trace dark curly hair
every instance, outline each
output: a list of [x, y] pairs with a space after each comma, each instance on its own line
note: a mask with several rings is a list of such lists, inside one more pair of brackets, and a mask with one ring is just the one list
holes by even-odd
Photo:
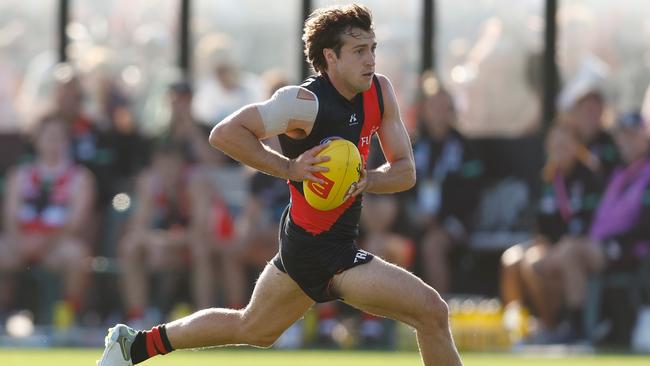
[[315, 10], [305, 22], [304, 31], [302, 39], [305, 45], [304, 52], [308, 62], [311, 63], [313, 69], [317, 72], [325, 72], [327, 69], [327, 64], [322, 49], [329, 48], [333, 49], [338, 58], [343, 43], [340, 36], [355, 27], [367, 32], [373, 32], [372, 14], [366, 6], [354, 4], [349, 5], [329, 7]]

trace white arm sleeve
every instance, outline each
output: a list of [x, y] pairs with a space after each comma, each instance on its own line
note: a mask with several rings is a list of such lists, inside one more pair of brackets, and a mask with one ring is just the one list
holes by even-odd
[[[281, 134], [287, 132], [288, 124], [290, 120], [297, 120], [312, 124], [315, 122], [319, 106], [317, 97], [314, 93], [304, 88], [297, 86], [287, 86], [276, 91], [270, 99], [257, 105], [258, 110], [265, 128], [264, 138]], [[300, 91], [308, 93], [314, 98], [302, 98], [298, 96]]]

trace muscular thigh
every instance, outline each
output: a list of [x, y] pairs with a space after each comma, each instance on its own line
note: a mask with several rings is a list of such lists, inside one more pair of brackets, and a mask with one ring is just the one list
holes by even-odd
[[268, 333], [280, 333], [286, 329], [294, 322], [300, 318], [314, 303], [287, 274], [282, 272], [272, 264], [267, 264], [257, 282], [250, 301], [243, 314], [245, 323], [253, 327], [263, 328]]
[[335, 289], [344, 302], [362, 310], [376, 315], [383, 316], [402, 321], [415, 327], [418, 311], [431, 302], [433, 297], [439, 297], [436, 291], [416, 276], [402, 268], [389, 263], [376, 256], [371, 262], [349, 269], [335, 276], [333, 282]]

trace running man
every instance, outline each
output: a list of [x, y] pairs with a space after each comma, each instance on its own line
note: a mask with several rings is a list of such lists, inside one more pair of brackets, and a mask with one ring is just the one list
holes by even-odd
[[[385, 76], [375, 74], [375, 37], [370, 11], [364, 6], [346, 5], [316, 10], [306, 22], [304, 29], [305, 54], [317, 74], [298, 86], [281, 88], [266, 102], [244, 106], [220, 122], [211, 132], [210, 143], [242, 163], [268, 174], [288, 180], [292, 200], [280, 224], [279, 252], [260, 275], [249, 303], [244, 309], [207, 309], [150, 330], [137, 332], [121, 324], [110, 329], [99, 366], [122, 366], [136, 364], [156, 355], [181, 349], [245, 344], [260, 347], [270, 347], [278, 337], [316, 302], [339, 300], [367, 312], [401, 321], [415, 328], [424, 365], [462, 365], [451, 335], [448, 319], [448, 307], [435, 290], [407, 271], [359, 249], [356, 244], [363, 192], [391, 193], [410, 189], [416, 181], [411, 145], [400, 115], [394, 90]], [[362, 172], [362, 179], [343, 205], [331, 211], [317, 211], [307, 204], [302, 192], [302, 181], [308, 180], [323, 184], [317, 175], [325, 169], [316, 165], [329, 158], [316, 156], [326, 145], [326, 139], [334, 137], [344, 138], [356, 144], [365, 160], [368, 155], [371, 137], [378, 134], [387, 163], [377, 169]], [[265, 147], [259, 140], [278, 135], [283, 155]]]

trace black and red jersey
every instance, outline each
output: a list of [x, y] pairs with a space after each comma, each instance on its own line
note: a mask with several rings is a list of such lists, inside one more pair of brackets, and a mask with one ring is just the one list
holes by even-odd
[[[293, 159], [329, 138], [336, 137], [345, 139], [353, 143], [358, 147], [365, 165], [370, 149], [372, 137], [379, 129], [383, 113], [383, 102], [381, 88], [376, 75], [371, 86], [367, 91], [357, 94], [352, 100], [348, 100], [339, 93], [325, 74], [308, 78], [301, 86], [313, 92], [318, 99], [319, 107], [317, 116], [311, 132], [305, 139], [294, 139], [286, 135], [280, 135], [279, 139], [283, 154]], [[310, 206], [305, 199], [301, 182], [289, 180], [291, 198], [289, 222], [309, 233], [333, 239], [353, 239], [357, 237], [361, 210], [361, 195], [350, 199], [335, 209], [328, 211], [320, 211]]]
[[44, 174], [37, 164], [32, 164], [20, 168], [18, 172], [20, 183], [21, 204], [17, 213], [19, 226], [25, 232], [51, 233], [62, 229], [69, 222], [72, 201], [79, 177], [82, 172], [78, 166], [70, 164], [64, 169], [53, 175]]

